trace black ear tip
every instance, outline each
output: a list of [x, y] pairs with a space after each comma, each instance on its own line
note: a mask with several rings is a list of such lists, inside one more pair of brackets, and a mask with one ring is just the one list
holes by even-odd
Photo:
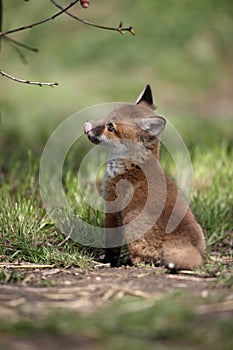
[[152, 91], [150, 86], [151, 85], [147, 84], [144, 91], [144, 98], [148, 103], [152, 105], [153, 103]]
[[151, 88], [149, 84], [148, 83], [145, 87], [145, 91], [149, 91], [148, 92], [150, 91], [151, 93]]
[[144, 95], [147, 96], [152, 96], [152, 92], [151, 88], [149, 84], [147, 84], [144, 89]]
[[150, 108], [154, 110], [156, 108], [153, 104], [153, 98], [151, 88], [149, 84], [147, 84], [144, 89], [142, 93], [139, 96], [136, 102], [136, 104], [140, 104]]

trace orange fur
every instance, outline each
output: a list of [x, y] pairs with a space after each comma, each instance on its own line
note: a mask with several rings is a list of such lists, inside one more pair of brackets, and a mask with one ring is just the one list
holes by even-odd
[[[119, 148], [126, 143], [132, 158], [117, 159], [107, 165], [104, 186], [104, 195], [107, 202], [106, 208], [105, 223], [105, 228], [123, 228], [108, 234], [106, 238], [106, 254], [105, 261], [110, 262], [112, 266], [116, 266], [122, 242], [124, 238], [128, 244], [131, 259], [134, 264], [141, 262], [161, 262], [170, 268], [181, 269], [193, 269], [200, 266], [205, 252], [205, 241], [203, 231], [175, 185], [162, 170], [159, 163], [155, 166], [151, 164], [152, 155], [159, 159], [160, 142], [158, 137], [165, 125], [165, 121], [155, 113], [150, 89], [148, 85], [136, 105], [126, 105], [112, 112], [106, 120], [88, 122], [84, 129], [90, 140], [95, 143], [106, 141]], [[166, 227], [176, 202], [179, 202], [173, 218], [178, 218], [181, 210], [185, 211], [184, 217], [175, 229], [171, 233], [166, 233]], [[138, 148], [127, 144], [127, 140], [134, 141], [145, 146], [145, 148]], [[153, 186], [153, 193], [148, 198], [148, 177]], [[131, 199], [132, 189], [125, 183], [120, 180], [128, 180], [133, 188], [133, 195]], [[147, 208], [141, 219], [136, 220], [145, 207]], [[151, 221], [151, 226], [142, 236], [141, 234]], [[165, 198], [162, 210], [161, 209], [161, 198]], [[161, 210], [160, 215], [154, 223], [155, 216]], [[166, 186], [166, 194], [164, 190], [164, 182]], [[143, 173], [146, 168], [147, 176]], [[120, 201], [116, 200], [121, 195]], [[120, 207], [124, 204], [123, 209]]]

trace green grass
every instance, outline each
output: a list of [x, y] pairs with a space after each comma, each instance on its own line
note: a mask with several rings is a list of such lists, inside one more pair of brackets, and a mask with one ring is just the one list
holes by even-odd
[[197, 147], [194, 158], [194, 170], [196, 167], [196, 172], [195, 177], [197, 185], [192, 202], [192, 207], [197, 214], [201, 223], [204, 228], [208, 238], [208, 244], [210, 247], [214, 244], [220, 241], [225, 237], [226, 233], [233, 229], [233, 221], [232, 217], [233, 209], [233, 183], [231, 179], [233, 178], [233, 169], [230, 163], [233, 158], [233, 150], [224, 142], [220, 144], [212, 147], [211, 151], [204, 153]]
[[[73, 263], [82, 266], [91, 261], [86, 250], [74, 242], [68, 241], [61, 245], [65, 237], [58, 230], [47, 216], [40, 196], [38, 180], [39, 158], [30, 152], [25, 158], [22, 164], [15, 159], [4, 165], [1, 172], [0, 217], [0, 261], [25, 261], [37, 263], [54, 263], [68, 265]], [[191, 205], [197, 217], [205, 232], [210, 251], [216, 243], [220, 242], [233, 227], [233, 185], [232, 181], [233, 171], [231, 164], [233, 157], [233, 149], [231, 140], [226, 140], [219, 144], [212, 141], [210, 145], [200, 143], [194, 146], [194, 140], [190, 139], [190, 151], [194, 172], [194, 184], [193, 195], [191, 199]], [[89, 223], [99, 226], [103, 226], [103, 217], [100, 212], [95, 212], [85, 201], [81, 195], [77, 178], [77, 169], [74, 165], [77, 155], [75, 151], [68, 159], [65, 165], [64, 186], [69, 204], [73, 208], [74, 213]], [[162, 159], [166, 169], [170, 172], [169, 159], [162, 151]], [[86, 183], [86, 194], [90, 194], [92, 183]], [[208, 130], [202, 129], [200, 136], [205, 140], [204, 134], [208, 135]], [[218, 138], [218, 129], [216, 128], [216, 138]], [[199, 121], [194, 128], [198, 129]], [[230, 254], [230, 251], [224, 253]]]
[[1, 173], [1, 183], [0, 204], [1, 208], [0, 219], [0, 260], [12, 262], [17, 261], [23, 261], [35, 263], [54, 264], [60, 264], [64, 266], [68, 266], [72, 264], [79, 266], [88, 266], [90, 258], [85, 257], [85, 248], [79, 247], [73, 242], [66, 242], [60, 246], [65, 237], [60, 233], [46, 215], [40, 195], [39, 191], [38, 176], [39, 161], [38, 157], [33, 157], [30, 153], [22, 168], [19, 163], [13, 162], [3, 169], [6, 171]]

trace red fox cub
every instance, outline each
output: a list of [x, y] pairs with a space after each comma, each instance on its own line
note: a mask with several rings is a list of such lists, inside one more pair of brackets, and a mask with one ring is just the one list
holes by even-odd
[[[84, 132], [92, 143], [96, 144], [103, 143], [112, 147], [112, 153], [106, 167], [104, 182], [104, 198], [106, 202], [105, 227], [106, 231], [106, 252], [104, 262], [109, 262], [112, 267], [117, 265], [123, 240], [126, 240], [129, 250], [132, 263], [149, 262], [164, 264], [170, 269], [191, 269], [198, 268], [202, 263], [203, 256], [205, 252], [205, 240], [204, 235], [191, 210], [179, 192], [176, 186], [163, 171], [159, 162], [159, 156], [160, 142], [159, 137], [165, 126], [166, 122], [164, 118], [156, 114], [151, 90], [149, 85], [147, 85], [135, 104], [124, 105], [112, 111], [106, 119], [86, 122], [84, 126]], [[168, 222], [172, 219], [174, 223], [173, 228], [169, 233], [166, 229]]]

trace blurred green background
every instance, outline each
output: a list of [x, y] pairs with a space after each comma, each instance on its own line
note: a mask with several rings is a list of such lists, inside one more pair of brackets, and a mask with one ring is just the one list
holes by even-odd
[[[40, 26], [10, 35], [10, 37], [40, 49], [38, 54], [21, 49], [29, 64], [24, 64], [17, 54], [15, 49], [3, 39], [1, 47], [1, 69], [19, 78], [37, 81], [59, 81], [59, 86], [54, 88], [25, 85], [14, 82], [0, 76], [1, 131], [0, 138], [0, 147], [5, 150], [22, 146], [28, 147], [40, 152], [50, 134], [59, 123], [73, 113], [83, 108], [96, 104], [115, 101], [133, 102], [141, 91], [146, 83], [150, 83], [154, 93], [154, 97], [159, 111], [183, 131], [186, 138], [201, 136], [203, 128], [210, 129], [214, 122], [219, 132], [219, 138], [226, 137], [232, 141], [233, 93], [233, 0], [179, 0], [113, 1], [105, 0], [93, 1], [87, 10], [82, 9], [78, 3], [72, 10], [74, 14], [99, 24], [117, 26], [122, 19], [124, 26], [132, 25], [136, 33], [135, 38], [128, 32], [124, 36], [117, 33], [93, 28], [83, 25], [64, 14], [56, 19]], [[3, 30], [10, 29], [48, 17], [58, 11], [49, 0], [35, 1], [3, 0]], [[59, 4], [68, 5], [69, 1], [62, 0]], [[196, 128], [196, 121], [201, 123]]]

